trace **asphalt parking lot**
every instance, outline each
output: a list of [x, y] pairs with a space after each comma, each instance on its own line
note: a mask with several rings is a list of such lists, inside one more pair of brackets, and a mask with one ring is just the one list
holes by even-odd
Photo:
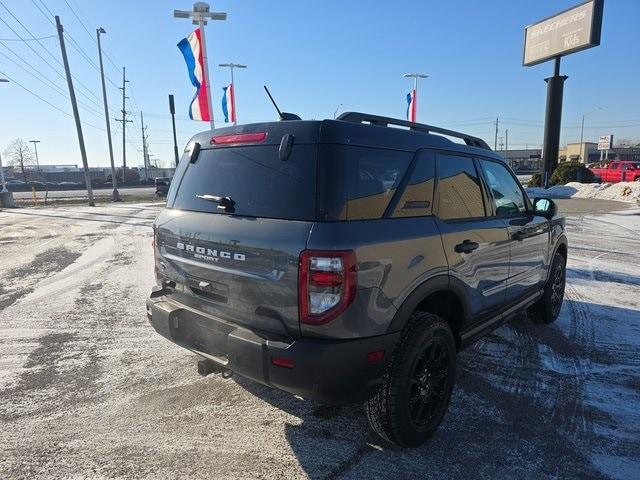
[[151, 224], [161, 205], [152, 203], [19, 209], [0, 211], [0, 478], [394, 478], [640, 478], [640, 469], [640, 247], [640, 211], [618, 202], [561, 200], [558, 204], [568, 215], [569, 258], [567, 296], [557, 323], [539, 327], [520, 317], [460, 354], [457, 380], [450, 409], [439, 431], [428, 444], [411, 451], [385, 445], [371, 432], [359, 406], [334, 408], [314, 403], [237, 378], [198, 377], [193, 355], [158, 336], [146, 322], [145, 298], [153, 282]]

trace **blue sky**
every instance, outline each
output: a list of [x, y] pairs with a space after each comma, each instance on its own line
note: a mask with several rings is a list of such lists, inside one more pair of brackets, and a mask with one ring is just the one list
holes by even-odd
[[[401, 75], [408, 71], [422, 71], [432, 76], [420, 85], [418, 120], [479, 135], [493, 145], [494, 119], [500, 117], [500, 137], [508, 128], [510, 148], [540, 147], [546, 94], [544, 78], [552, 73], [552, 63], [526, 68], [521, 66], [523, 26], [576, 4], [576, 0], [396, 1], [220, 1], [213, 4], [213, 10], [228, 12], [228, 21], [210, 23], [207, 33], [216, 120], [222, 120], [220, 108], [221, 87], [229, 82], [228, 71], [218, 68], [217, 63], [234, 62], [249, 65], [236, 75], [238, 120], [242, 123], [275, 119], [275, 113], [261, 87], [267, 83], [282, 108], [306, 118], [330, 118], [339, 103], [342, 110], [357, 110], [403, 118], [410, 82]], [[95, 28], [100, 25], [108, 31], [103, 40], [112, 118], [119, 115], [121, 66], [126, 65], [134, 123], [128, 125], [127, 164], [142, 164], [139, 110], [145, 113], [151, 152], [166, 166], [172, 161], [171, 127], [166, 94], [175, 93], [180, 150], [192, 134], [206, 128], [206, 124], [187, 120], [187, 107], [193, 93], [177, 43], [193, 29], [189, 21], [172, 18], [173, 8], [191, 9], [192, 1], [0, 0], [0, 17], [25, 39], [32, 37], [9, 13], [13, 13], [36, 38], [56, 34], [47, 11], [62, 16], [71, 66], [77, 81], [78, 96], [85, 104], [80, 111], [85, 133], [90, 166], [105, 166], [109, 162], [98, 72], [92, 64], [96, 60]], [[600, 108], [586, 117], [585, 136], [588, 141], [607, 133], [640, 141], [640, 64], [638, 60], [640, 0], [606, 0], [601, 46], [563, 58], [562, 73], [570, 76], [565, 85], [562, 142], [579, 141], [581, 115]], [[10, 82], [0, 84], [0, 149], [4, 149], [13, 138], [39, 139], [40, 163], [81, 163], [73, 120]], [[66, 93], [57, 40], [52, 37], [28, 44], [57, 69], [48, 67], [24, 42], [14, 41], [16, 34], [0, 20], [0, 71], [70, 114], [70, 101], [53, 89], [51, 82]], [[122, 155], [121, 128], [112, 120], [115, 161], [120, 164]], [[88, 58], [74, 48], [73, 39]]]

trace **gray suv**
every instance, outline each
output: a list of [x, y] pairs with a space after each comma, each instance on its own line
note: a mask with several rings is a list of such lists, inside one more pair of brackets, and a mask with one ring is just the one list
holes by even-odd
[[446, 411], [454, 384], [457, 352], [528, 308], [539, 322], [550, 323], [556, 319], [563, 301], [567, 247], [563, 221], [551, 199], [530, 200], [511, 170], [481, 139], [450, 130], [350, 111], [336, 120], [271, 122], [218, 129], [196, 135], [187, 145], [168, 192], [167, 205], [153, 225], [156, 284], [147, 302], [148, 319], [159, 334], [198, 355], [199, 373], [237, 374], [302, 397], [328, 403], [363, 402], [372, 428], [385, 439], [407, 448], [421, 444], [435, 431]]

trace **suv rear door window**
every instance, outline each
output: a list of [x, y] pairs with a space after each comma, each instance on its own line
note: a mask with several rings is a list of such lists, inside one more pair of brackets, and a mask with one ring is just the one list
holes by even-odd
[[394, 218], [403, 217], [414, 217], [431, 215], [432, 211], [432, 206], [434, 183], [435, 165], [434, 154], [430, 151], [418, 151], [415, 165], [403, 192], [395, 208], [393, 215]]
[[497, 162], [481, 159], [480, 163], [493, 198], [495, 210], [497, 216], [508, 216], [515, 215], [526, 212], [526, 205], [523, 193], [517, 182], [507, 169], [507, 167]]
[[320, 189], [322, 219], [331, 220], [361, 220], [381, 218], [402, 179], [413, 156], [412, 152], [400, 151], [343, 145], [325, 145], [323, 149], [321, 164], [322, 177]]
[[317, 145], [295, 145], [290, 156], [285, 162], [279, 159], [277, 145], [269, 145], [204, 149], [200, 153], [195, 163], [190, 163], [186, 158], [181, 161], [187, 164], [178, 166], [178, 171], [184, 170], [184, 174], [172, 182], [172, 190], [169, 200], [173, 208], [210, 213], [228, 214], [215, 203], [195, 197], [199, 195], [228, 196], [235, 202], [233, 214], [245, 216], [275, 218], [293, 220], [315, 220], [316, 196], [316, 169]]
[[438, 217], [444, 220], [449, 220], [480, 217], [485, 216], [483, 197], [479, 177], [472, 158], [448, 154], [438, 154], [438, 181], [437, 188], [438, 210]]

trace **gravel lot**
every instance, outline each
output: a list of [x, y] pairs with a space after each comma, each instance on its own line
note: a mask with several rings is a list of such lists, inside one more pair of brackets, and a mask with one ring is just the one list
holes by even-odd
[[334, 408], [306, 401], [238, 378], [198, 377], [193, 356], [156, 335], [145, 319], [145, 298], [153, 282], [150, 226], [160, 204], [127, 204], [90, 207], [32, 208], [0, 212], [0, 478], [372, 478], [640, 478], [640, 210], [592, 215], [624, 204], [592, 203], [590, 209], [564, 200], [560, 208], [572, 213], [567, 222], [570, 245], [567, 297], [558, 321], [553, 326], [537, 326], [521, 317], [460, 354], [458, 376], [450, 409], [440, 430], [428, 444], [416, 450], [402, 450], [383, 444], [371, 433], [359, 406]]

